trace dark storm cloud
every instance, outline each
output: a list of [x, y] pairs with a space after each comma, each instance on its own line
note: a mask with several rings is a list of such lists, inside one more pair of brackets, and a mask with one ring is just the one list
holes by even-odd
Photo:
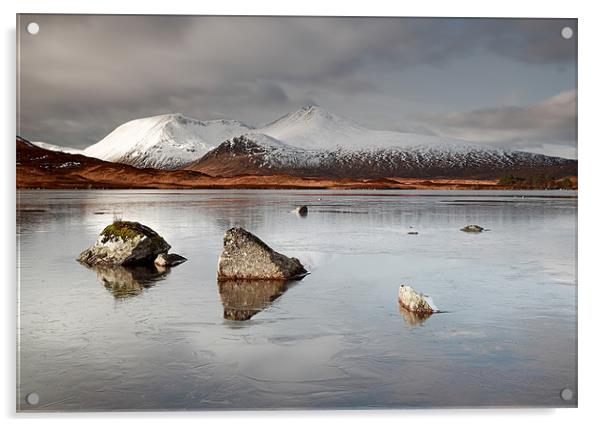
[[[269, 121], [308, 102], [315, 102], [356, 119], [362, 118], [367, 126], [393, 129], [399, 127], [394, 112], [403, 108], [405, 77], [403, 71], [426, 66], [442, 69], [476, 58], [485, 70], [492, 55], [534, 68], [531, 75], [537, 75], [537, 71], [574, 66], [576, 41], [559, 40], [560, 29], [567, 24], [575, 28], [576, 21], [567, 20], [541, 20], [308, 18], [140, 16], [23, 15], [20, 31], [20, 133], [30, 139], [80, 147], [96, 142], [118, 125], [134, 118], [176, 111], [203, 119], [230, 117], [256, 124]], [[34, 37], [25, 33], [24, 28], [29, 21], [40, 22], [41, 32]], [[426, 102], [414, 106], [421, 112], [432, 107]], [[552, 94], [567, 89], [550, 86], [544, 89]], [[434, 90], [425, 85], [417, 89], [435, 96]], [[466, 101], [458, 98], [457, 108], [466, 109]], [[466, 74], [476, 67], [466, 65]]]

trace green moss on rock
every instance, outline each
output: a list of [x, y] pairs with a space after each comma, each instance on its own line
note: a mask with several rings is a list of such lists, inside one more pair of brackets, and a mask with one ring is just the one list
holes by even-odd
[[115, 221], [106, 227], [101, 233], [103, 237], [102, 242], [104, 243], [117, 237], [124, 241], [126, 240], [133, 239], [139, 236], [142, 237], [146, 236], [152, 240], [158, 241], [162, 239], [154, 230], [137, 222], [129, 221]]
[[83, 251], [76, 260], [88, 266], [106, 266], [147, 264], [152, 265], [158, 254], [167, 254], [171, 246], [158, 234], [150, 228], [137, 222], [119, 220], [114, 222], [103, 229], [94, 245]]

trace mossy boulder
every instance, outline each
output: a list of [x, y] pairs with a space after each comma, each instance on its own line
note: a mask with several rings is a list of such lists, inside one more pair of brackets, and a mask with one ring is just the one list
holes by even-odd
[[171, 247], [160, 235], [150, 228], [137, 222], [127, 221], [116, 221], [103, 229], [94, 245], [82, 252], [78, 257], [78, 261], [89, 266], [99, 265], [104, 266], [129, 265], [152, 264], [159, 254], [168, 252]]
[[307, 272], [299, 260], [295, 258], [290, 258], [273, 250], [265, 243], [256, 236], [240, 227], [228, 229], [224, 236], [224, 246], [218, 262], [218, 280], [235, 279], [280, 280], [299, 278], [307, 274]]

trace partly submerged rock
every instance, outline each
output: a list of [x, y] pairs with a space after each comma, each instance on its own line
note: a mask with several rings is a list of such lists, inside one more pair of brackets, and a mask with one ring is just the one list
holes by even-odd
[[302, 206], [298, 206], [295, 210], [296, 213], [300, 216], [307, 216], [308, 212], [308, 210], [307, 206], [303, 205]]
[[154, 259], [154, 264], [159, 267], [171, 267], [176, 266], [186, 261], [188, 259], [178, 254], [173, 253], [169, 254], [165, 253], [161, 253]]
[[484, 228], [477, 225], [469, 225], [461, 229], [461, 231], [466, 232], [474, 232], [476, 233], [484, 231]]
[[119, 265], [152, 264], [157, 255], [168, 252], [171, 246], [152, 229], [137, 222], [125, 221], [115, 221], [104, 229], [100, 234], [95, 244], [81, 253], [77, 258], [78, 261], [89, 266], [96, 265], [112, 266]]
[[414, 313], [427, 314], [431, 314], [437, 311], [436, 307], [428, 296], [418, 293], [411, 287], [407, 285], [401, 285], [398, 294], [398, 300], [400, 305], [407, 310]]
[[228, 229], [224, 236], [224, 246], [219, 259], [217, 276], [219, 280], [232, 279], [286, 280], [301, 277], [308, 273], [297, 258], [290, 258], [273, 250], [256, 236], [240, 227]]

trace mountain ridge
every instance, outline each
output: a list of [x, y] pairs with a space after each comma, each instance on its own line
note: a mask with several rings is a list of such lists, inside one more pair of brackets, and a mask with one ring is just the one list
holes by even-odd
[[513, 174], [531, 176], [537, 174], [566, 175], [577, 175], [577, 161], [533, 153], [490, 147], [462, 140], [426, 135], [368, 129], [356, 123], [332, 114], [317, 106], [307, 106], [241, 136], [226, 141], [197, 160], [181, 168], [198, 171], [214, 175], [231, 176], [242, 173], [266, 174], [281, 173], [297, 176], [344, 178], [429, 177], [498, 178], [506, 174]]
[[[179, 113], [167, 114], [137, 119], [122, 124], [97, 143], [83, 150], [71, 151], [104, 160], [135, 166], [169, 170], [184, 169], [215, 175], [232, 176], [236, 174], [265, 174], [280, 173], [289, 175], [343, 178], [428, 177], [457, 177], [494, 178], [510, 173], [523, 175], [548, 174], [577, 175], [577, 161], [539, 154], [491, 147], [473, 142], [430, 135], [370, 129], [331, 113], [316, 105], [308, 105], [257, 128], [234, 119], [198, 120]], [[47, 145], [52, 150], [67, 151], [57, 146]]]

